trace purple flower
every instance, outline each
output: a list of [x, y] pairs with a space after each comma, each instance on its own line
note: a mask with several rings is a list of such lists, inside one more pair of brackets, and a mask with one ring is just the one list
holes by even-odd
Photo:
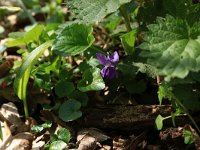
[[101, 74], [103, 78], [114, 79], [112, 78], [117, 78], [118, 76], [118, 74], [116, 70], [116, 66], [119, 60], [119, 56], [116, 50], [112, 55], [108, 56], [105, 55], [101, 53], [97, 53], [97, 58], [102, 65], [104, 65], [104, 67], [101, 71]]

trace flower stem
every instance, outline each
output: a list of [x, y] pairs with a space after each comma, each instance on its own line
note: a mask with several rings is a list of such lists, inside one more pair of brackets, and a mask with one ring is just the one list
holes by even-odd
[[126, 28], [129, 33], [132, 29], [130, 23], [130, 18], [126, 11], [125, 10], [124, 6], [122, 5], [119, 9], [122, 16], [123, 16]]
[[29, 11], [28, 10], [24, 4], [22, 0], [18, 0], [19, 3], [28, 16], [28, 17], [32, 24], [35, 24], [36, 22], [36, 21]]

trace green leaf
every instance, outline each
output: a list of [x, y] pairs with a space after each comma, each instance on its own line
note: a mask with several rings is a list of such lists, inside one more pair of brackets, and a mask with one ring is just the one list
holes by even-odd
[[16, 12], [21, 10], [21, 8], [19, 7], [5, 6], [0, 6], [0, 10], [6, 10], [10, 12]]
[[71, 99], [66, 101], [60, 106], [59, 111], [59, 116], [63, 121], [67, 122], [75, 120], [82, 116], [82, 112], [79, 110], [81, 106], [81, 103], [76, 100]]
[[164, 6], [170, 15], [172, 15], [177, 17], [184, 18], [187, 14], [189, 9], [189, 5], [190, 6], [192, 5], [192, 1], [190, 0], [175, 0], [177, 1], [171, 0], [167, 0], [169, 1], [163, 1]]
[[105, 88], [105, 85], [100, 73], [100, 69], [96, 68], [91, 68], [87, 69], [83, 74], [83, 76], [82, 80], [79, 81], [78, 85], [78, 89], [83, 92], [92, 91], [96, 91], [101, 90]]
[[65, 80], [61, 80], [56, 84], [55, 89], [55, 93], [60, 97], [62, 97], [70, 95], [75, 89], [74, 84], [71, 82], [69, 82]]
[[199, 21], [198, 14], [199, 16], [200, 10], [200, 6], [199, 2], [198, 4], [193, 4], [191, 0], [179, 0], [175, 1], [173, 0], [169, 0], [167, 1], [163, 1], [164, 8], [167, 10], [167, 14], [169, 14], [177, 18], [177, 17], [180, 18], [185, 19], [189, 22], [188, 23], [192, 25], [194, 22]]
[[184, 106], [188, 109], [192, 111], [196, 112], [200, 110], [199, 106], [200, 106], [199, 97], [198, 93], [195, 91], [194, 90], [194, 89], [193, 85], [189, 84], [184, 84], [182, 85], [177, 85], [173, 88], [173, 92], [176, 97], [180, 100], [181, 100]]
[[159, 87], [157, 94], [158, 93], [159, 104], [161, 105], [162, 104], [162, 100], [165, 98], [170, 99], [168, 100], [172, 100], [173, 94], [171, 90], [172, 90], [172, 88], [166, 84], [160, 84]]
[[0, 34], [1, 34], [5, 31], [4, 27], [0, 25]]
[[50, 149], [48, 150], [61, 150], [65, 149], [67, 145], [64, 141], [60, 140], [56, 141], [55, 141], [50, 144]]
[[86, 106], [89, 99], [87, 94], [84, 92], [78, 91], [80, 90], [76, 90], [72, 92], [69, 97], [72, 99], [76, 99], [77, 100], [81, 103], [82, 107]]
[[39, 38], [44, 28], [44, 25], [39, 24], [34, 26], [27, 32], [18, 32], [10, 33], [9, 35], [10, 37], [6, 43], [6, 46], [9, 47], [19, 46], [23, 45], [27, 45], [32, 42], [38, 42], [39, 40]]
[[30, 72], [32, 68], [32, 66], [36, 63], [37, 59], [41, 56], [46, 49], [51, 46], [52, 42], [53, 41], [47, 41], [32, 51], [23, 62], [18, 71], [16, 77], [14, 81], [14, 89], [18, 97], [26, 103], [26, 94], [27, 86], [30, 74]]
[[23, 38], [25, 33], [26, 32], [12, 32], [8, 34], [9, 38], [17, 39], [18, 38]]
[[157, 74], [157, 71], [155, 67], [151, 65], [142, 63], [134, 63], [133, 65], [137, 67], [138, 67], [138, 72], [144, 73], [148, 75], [146, 76], [152, 77], [150, 78], [155, 78]]
[[122, 45], [125, 51], [128, 55], [130, 55], [134, 53], [134, 48], [136, 37], [137, 30], [135, 29], [131, 31], [122, 35], [120, 38], [121, 39]]
[[184, 143], [186, 144], [190, 144], [194, 143], [194, 141], [193, 137], [192, 132], [188, 130], [184, 130], [183, 132], [184, 136]]
[[158, 130], [161, 130], [163, 126], [163, 122], [164, 118], [160, 115], [158, 115], [155, 121], [156, 127]]
[[45, 122], [47, 123], [44, 123], [40, 125], [35, 125], [31, 128], [31, 132], [32, 131], [37, 133], [42, 131], [47, 128], [50, 128], [52, 125], [52, 123], [51, 123]]
[[119, 70], [123, 73], [124, 76], [125, 74], [125, 79], [128, 75], [129, 76], [132, 78], [136, 76], [138, 68], [134, 66], [134, 64], [132, 56], [131, 57], [127, 57], [120, 62], [117, 66]]
[[58, 139], [64, 141], [67, 145], [69, 143], [71, 136], [70, 131], [68, 129], [64, 128], [60, 128], [57, 132], [57, 135]]
[[53, 52], [54, 52], [59, 55], [64, 56], [69, 56], [79, 54], [83, 52], [89, 48], [93, 43], [94, 42], [94, 38], [92, 34], [92, 27], [81, 24], [71, 24], [73, 25], [69, 25], [64, 28], [57, 37], [54, 44], [52, 48]]
[[25, 43], [23, 38], [13, 39], [14, 38], [9, 38], [8, 41], [6, 41], [5, 45], [8, 47], [13, 47], [17, 46], [26, 45], [26, 43]]
[[107, 15], [111, 13], [116, 11], [120, 6], [131, 1], [132, 0], [66, 0], [67, 6], [69, 6], [70, 10], [75, 14], [75, 18], [80, 22], [89, 23], [93, 23], [98, 22]]
[[137, 81], [136, 79], [131, 79], [130, 77], [128, 78], [126, 77], [123, 82], [124, 82], [126, 88], [129, 93], [135, 94], [139, 94], [145, 91], [146, 89], [146, 83], [142, 80]]
[[144, 50], [142, 54], [144, 57], [148, 57], [147, 63], [151, 65], [156, 67], [160, 75], [165, 75], [168, 79], [176, 77], [181, 78], [185, 78], [191, 70], [192, 71], [196, 72], [200, 70], [200, 53], [199, 49], [200, 45], [200, 41], [197, 36], [200, 35], [200, 22], [195, 23], [193, 26], [189, 26], [185, 20], [177, 19], [171, 16], [166, 16], [166, 18], [157, 18], [157, 24], [149, 25], [149, 32], [147, 32], [145, 38], [145, 42], [139, 47]]
[[25, 43], [27, 44], [31, 42], [35, 42], [39, 41], [39, 37], [41, 34], [44, 28], [44, 25], [40, 24], [39, 24], [37, 25], [36, 25], [29, 31], [25, 33], [24, 38]]
[[102, 23], [105, 27], [106, 28], [111, 31], [114, 31], [120, 23], [122, 19], [122, 17], [118, 15], [120, 14], [116, 12], [117, 13], [114, 13], [110, 15], [107, 17], [106, 17], [105, 21], [102, 22]]

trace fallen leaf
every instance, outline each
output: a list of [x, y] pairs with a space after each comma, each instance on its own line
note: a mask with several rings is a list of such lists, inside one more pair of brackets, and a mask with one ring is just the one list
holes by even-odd
[[14, 136], [10, 136], [8, 139], [4, 141], [0, 148], [0, 150], [30, 150], [32, 146], [33, 136], [32, 134], [27, 132], [22, 132], [24, 133], [20, 133]]
[[85, 135], [89, 135], [95, 138], [97, 142], [102, 142], [107, 140], [111, 138], [110, 137], [106, 135], [101, 131], [98, 129], [94, 128], [90, 128], [88, 129], [84, 129], [78, 132], [77, 141], [80, 141]]
[[25, 124], [20, 118], [17, 107], [12, 102], [8, 102], [10, 103], [3, 104], [1, 107], [0, 111], [2, 114], [11, 124], [10, 128], [12, 133], [19, 133], [23, 132], [28, 131], [28, 127]]
[[87, 135], [86, 135], [79, 141], [79, 145], [77, 150], [95, 150], [97, 146], [97, 143], [95, 138], [91, 136]]

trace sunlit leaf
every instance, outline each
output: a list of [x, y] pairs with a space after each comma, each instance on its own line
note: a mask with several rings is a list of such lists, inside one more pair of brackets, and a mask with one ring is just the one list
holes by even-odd
[[29, 31], [24, 34], [24, 40], [26, 44], [27, 42], [27, 44], [31, 42], [37, 42], [39, 40], [39, 36], [40, 36], [44, 28], [44, 25], [40, 24], [36, 25]]
[[161, 130], [163, 126], [163, 122], [164, 118], [160, 115], [158, 115], [155, 121], [156, 127], [158, 130]]
[[64, 56], [69, 56], [79, 54], [83, 52], [89, 48], [93, 43], [94, 42], [94, 38], [92, 34], [92, 27], [81, 24], [71, 24], [73, 25], [66, 26], [60, 33], [57, 37], [52, 48], [53, 52], [54, 52], [59, 55]]
[[52, 126], [52, 123], [44, 122], [46, 123], [44, 123], [40, 125], [34, 125], [31, 129], [31, 131], [36, 132], [36, 133], [39, 132], [43, 131], [44, 129], [49, 128]]
[[97, 22], [99, 21], [107, 15], [111, 13], [116, 11], [120, 6], [131, 1], [132, 0], [66, 0], [67, 6], [69, 6], [70, 10], [75, 14], [75, 18], [80, 22], [91, 23]]
[[16, 77], [14, 81], [14, 89], [18, 97], [25, 102], [26, 102], [27, 86], [30, 74], [32, 67], [47, 48], [51, 46], [52, 42], [53, 41], [47, 41], [32, 51], [23, 62], [18, 71]]
[[6, 10], [12, 12], [20, 11], [22, 9], [20, 7], [6, 6], [0, 6], [0, 10]]
[[134, 48], [136, 37], [136, 33], [137, 33], [136, 29], [135, 29], [131, 31], [122, 35], [120, 38], [125, 51], [126, 51], [127, 54], [133, 54], [134, 52]]
[[91, 68], [87, 69], [83, 74], [83, 77], [78, 84], [78, 89], [83, 92], [90, 91], [96, 91], [101, 90], [105, 88], [105, 85], [100, 73], [100, 69], [96, 68]]
[[58, 139], [63, 141], [68, 144], [70, 140], [71, 136], [70, 131], [68, 129], [64, 128], [60, 128], [57, 132], [57, 135]]
[[200, 44], [200, 40], [197, 35], [200, 35], [200, 22], [196, 22], [193, 26], [189, 26], [185, 20], [175, 18], [171, 16], [166, 16], [166, 18], [157, 18], [156, 24], [149, 25], [149, 32], [147, 32], [145, 37], [145, 41], [140, 47], [143, 51], [142, 55], [148, 59], [147, 63], [151, 65], [156, 67], [160, 75], [165, 75], [169, 79], [174, 77], [183, 78], [187, 76], [190, 71], [194, 71], [196, 72], [200, 70], [200, 49], [199, 51]]
[[50, 146], [49, 150], [64, 150], [62, 149], [66, 148], [67, 144], [63, 141], [61, 140], [57, 140], [59, 141], [55, 141], [50, 144]]

